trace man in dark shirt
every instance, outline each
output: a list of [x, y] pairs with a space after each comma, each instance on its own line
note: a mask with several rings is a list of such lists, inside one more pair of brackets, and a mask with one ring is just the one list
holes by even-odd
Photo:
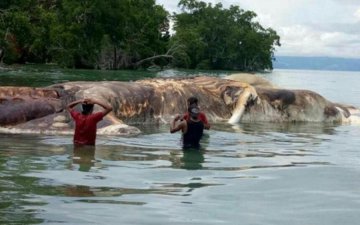
[[190, 106], [188, 110], [189, 114], [189, 119], [178, 122], [182, 117], [181, 115], [177, 115], [171, 123], [170, 128], [170, 133], [174, 133], [181, 130], [183, 135], [182, 138], [183, 144], [183, 148], [199, 148], [200, 146], [200, 140], [203, 134], [204, 126], [203, 122], [199, 119], [199, 116], [200, 110], [197, 106], [193, 105], [191, 106]]
[[[199, 120], [203, 122], [204, 126], [204, 129], [210, 129], [210, 125], [206, 116], [202, 111], [200, 111], [198, 116]], [[197, 98], [193, 96], [187, 99], [187, 101], [188, 107], [192, 106], [196, 106], [199, 107], [198, 104], [198, 98]], [[183, 118], [184, 120], [188, 120], [189, 118], [189, 113], [188, 111], [184, 114]]]

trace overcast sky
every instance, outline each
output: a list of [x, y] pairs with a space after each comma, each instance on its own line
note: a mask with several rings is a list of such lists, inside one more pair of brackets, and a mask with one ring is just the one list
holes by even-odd
[[[238, 5], [242, 9], [254, 11], [257, 15], [257, 20], [265, 27], [271, 27], [280, 35], [282, 47], [277, 48], [275, 54], [279, 56], [324, 56], [354, 58], [360, 58], [360, 0], [221, 0], [203, 0], [206, 2], [216, 3], [221, 2], [226, 9], [230, 5]], [[177, 7], [178, 0], [156, 0], [158, 4], [163, 5], [168, 12], [180, 11]]]

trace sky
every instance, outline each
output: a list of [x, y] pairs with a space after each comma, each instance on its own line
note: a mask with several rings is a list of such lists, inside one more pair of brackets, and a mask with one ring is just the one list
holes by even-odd
[[[360, 58], [360, 0], [221, 0], [202, 0], [215, 4], [221, 2], [226, 9], [231, 5], [236, 5], [245, 10], [249, 10], [254, 11], [257, 15], [256, 20], [265, 28], [270, 27], [274, 29], [280, 37], [281, 47], [276, 47], [275, 56], [312, 56], [354, 58]], [[178, 0], [156, 0], [158, 5], [163, 5], [166, 10], [170, 12], [180, 12], [177, 6]]]

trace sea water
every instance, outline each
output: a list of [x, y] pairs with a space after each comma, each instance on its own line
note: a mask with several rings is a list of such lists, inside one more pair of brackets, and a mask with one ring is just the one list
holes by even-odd
[[[144, 133], [134, 137], [113, 137], [99, 136], [96, 147], [85, 152], [73, 149], [71, 136], [16, 135], [0, 134], [0, 224], [193, 224], [310, 225], [350, 225], [359, 224], [360, 206], [360, 126], [355, 124], [289, 123], [241, 123], [235, 126], [224, 123], [212, 124], [202, 143], [202, 150], [183, 152], [180, 147], [180, 133], [170, 134], [168, 125], [152, 126], [138, 126]], [[360, 85], [360, 72], [303, 71], [295, 70], [276, 70], [271, 73], [258, 74], [279, 87], [294, 89], [307, 89], [315, 91], [330, 100], [360, 107], [359, 89]], [[29, 76], [38, 84], [47, 84], [74, 79], [70, 72], [51, 70], [46, 82], [35, 72], [22, 74], [18, 71], [11, 71], [13, 78], [6, 72], [0, 73], [1, 85], [15, 85], [23, 82], [25, 76]], [[167, 71], [149, 76], [176, 76], [185, 73], [175, 71]], [[130, 71], [128, 79], [136, 79], [148, 76], [139, 73], [133, 78]], [[101, 80], [112, 80], [112, 75], [104, 74]]]

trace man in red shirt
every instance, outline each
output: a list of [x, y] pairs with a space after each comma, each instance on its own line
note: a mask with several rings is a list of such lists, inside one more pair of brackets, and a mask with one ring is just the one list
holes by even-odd
[[[210, 124], [208, 122], [206, 115], [202, 112], [200, 111], [198, 115], [198, 119], [203, 122], [204, 126], [204, 129], [210, 129]], [[194, 106], [198, 107], [198, 99], [195, 97], [189, 97], [187, 101], [188, 107]], [[184, 120], [189, 120], [189, 112], [186, 112], [183, 117]]]
[[[95, 145], [97, 127], [97, 123], [102, 120], [105, 115], [112, 111], [112, 107], [104, 104], [96, 100], [92, 99], [81, 99], [83, 100], [78, 100], [71, 103], [67, 106], [67, 110], [69, 111], [71, 116], [75, 122], [75, 130], [74, 137], [73, 141], [75, 145]], [[94, 104], [97, 104], [104, 108], [104, 110], [100, 112], [93, 113]], [[73, 109], [78, 103], [82, 103], [82, 111], [81, 113]]]

